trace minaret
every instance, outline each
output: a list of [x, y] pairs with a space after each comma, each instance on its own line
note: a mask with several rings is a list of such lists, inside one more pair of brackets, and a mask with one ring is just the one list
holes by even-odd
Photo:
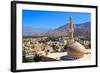
[[74, 29], [73, 31], [73, 26], [72, 17], [70, 15], [69, 27], [69, 39], [72, 43], [74, 40], [73, 33]]

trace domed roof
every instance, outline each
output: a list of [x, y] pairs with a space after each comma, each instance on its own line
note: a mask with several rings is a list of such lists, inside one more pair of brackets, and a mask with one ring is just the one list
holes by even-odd
[[75, 41], [73, 43], [69, 44], [69, 48], [68, 51], [67, 51], [69, 56], [81, 57], [85, 55], [83, 54], [85, 54], [87, 49], [81, 44]]
[[69, 48], [71, 48], [75, 51], [85, 52], [86, 50], [86, 48], [81, 44], [75, 41], [76, 42], [74, 42], [71, 44], [69, 44]]

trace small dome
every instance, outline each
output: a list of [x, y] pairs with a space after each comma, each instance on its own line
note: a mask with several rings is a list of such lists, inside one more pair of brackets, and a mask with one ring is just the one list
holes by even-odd
[[74, 42], [71, 44], [69, 44], [69, 47], [67, 52], [69, 56], [75, 57], [79, 57], [79, 58], [83, 57], [86, 52], [87, 49], [81, 44], [75, 41], [76, 42]]

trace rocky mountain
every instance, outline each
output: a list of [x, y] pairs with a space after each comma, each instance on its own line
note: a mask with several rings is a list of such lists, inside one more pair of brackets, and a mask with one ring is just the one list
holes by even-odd
[[[30, 30], [26, 31], [28, 35], [29, 34], [32, 36], [67, 36], [68, 34], [68, 30], [69, 24], [66, 24], [64, 25], [52, 30], [42, 31], [41, 29], [40, 32], [38, 28], [37, 32], [35, 28], [35, 30], [33, 29], [31, 29], [31, 31]], [[91, 34], [91, 23], [89, 22], [84, 22], [86, 23], [74, 24], [74, 36], [86, 36]], [[28, 32], [32, 32], [30, 33], [32, 34], [28, 33]], [[36, 31], [36, 32], [35, 33], [35, 31]]]
[[[86, 23], [74, 24], [74, 35], [77, 36], [85, 36], [90, 35], [91, 29], [90, 23], [91, 24], [90, 22], [84, 22]], [[69, 25], [67, 24], [64, 25], [54, 30], [48, 31], [46, 34], [45, 32], [45, 36], [67, 36], [68, 34], [68, 29]]]

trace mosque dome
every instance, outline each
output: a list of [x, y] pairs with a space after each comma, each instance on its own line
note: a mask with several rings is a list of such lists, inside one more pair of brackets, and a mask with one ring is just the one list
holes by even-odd
[[82, 57], [83, 57], [87, 50], [83, 45], [75, 41], [71, 44], [69, 44], [69, 47], [67, 51], [68, 55], [68, 56], [81, 58]]

